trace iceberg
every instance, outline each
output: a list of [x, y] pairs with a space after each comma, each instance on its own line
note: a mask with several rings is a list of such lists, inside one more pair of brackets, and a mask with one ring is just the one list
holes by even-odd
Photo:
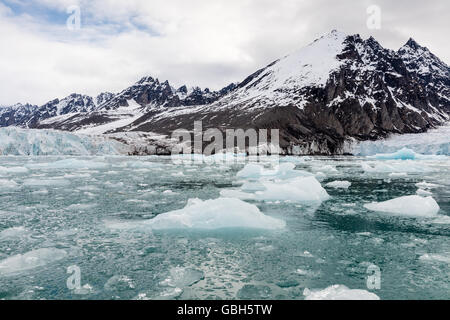
[[18, 188], [18, 184], [15, 181], [11, 180], [4, 179], [0, 179], [0, 190], [9, 190]]
[[16, 174], [27, 173], [28, 171], [28, 169], [24, 167], [16, 167], [18, 166], [10, 167], [6, 167], [0, 166], [0, 174], [4, 175], [7, 174]]
[[303, 295], [305, 296], [305, 300], [381, 300], [377, 295], [366, 290], [356, 289], [350, 289], [343, 285], [334, 285], [322, 290], [312, 290], [305, 288]]
[[0, 261], [0, 275], [5, 275], [3, 276], [11, 275], [46, 265], [46, 264], [54, 262], [62, 259], [67, 256], [67, 252], [61, 249], [51, 248], [44, 248], [31, 251], [24, 254], [18, 254], [5, 259]]
[[351, 185], [351, 182], [347, 181], [334, 181], [326, 184], [327, 187], [335, 188], [336, 189], [340, 188], [344, 189], [348, 189]]
[[365, 204], [364, 207], [369, 210], [374, 211], [381, 212], [390, 213], [398, 215], [416, 217], [435, 217], [439, 211], [439, 206], [435, 200], [431, 197], [422, 197], [418, 195], [412, 195], [397, 198], [383, 202], [376, 203], [376, 202]]
[[47, 163], [28, 164], [27, 167], [31, 169], [102, 169], [107, 167], [108, 165], [107, 163], [96, 161], [91, 160], [73, 159], [66, 159]]
[[440, 254], [425, 254], [419, 257], [419, 258], [421, 261], [430, 262], [437, 262], [450, 264], [450, 253], [448, 253], [444, 255]]
[[171, 229], [191, 229], [210, 230], [228, 228], [239, 228], [262, 229], [274, 230], [284, 228], [286, 224], [283, 220], [264, 215], [256, 206], [234, 198], [220, 198], [213, 200], [190, 199], [185, 208], [160, 214], [152, 219], [137, 223], [133, 222], [129, 223], [120, 223], [110, 224], [109, 226], [115, 229], [152, 229], [156, 230]]
[[244, 185], [244, 189], [238, 190], [221, 190], [221, 196], [226, 197], [235, 197], [244, 200], [278, 201], [305, 202], [321, 202], [329, 199], [330, 198], [328, 194], [315, 177], [311, 176], [309, 177], [299, 177], [287, 180], [271, 181], [261, 181], [260, 183], [264, 190], [251, 193], [246, 192], [248, 186]]
[[174, 267], [169, 270], [169, 277], [160, 283], [161, 286], [165, 286], [181, 288], [187, 287], [192, 285], [203, 279], [204, 279], [204, 275], [203, 271], [190, 268], [178, 267]]
[[425, 165], [409, 160], [398, 162], [387, 161], [389, 162], [377, 162], [372, 165], [363, 161], [361, 164], [362, 169], [367, 173], [397, 173], [401, 174], [410, 173], [416, 173], [431, 172], [432, 169]]
[[367, 158], [371, 158], [379, 160], [435, 160], [448, 159], [448, 157], [444, 155], [425, 155], [419, 154], [410, 149], [406, 148], [402, 148], [402, 149], [393, 153], [391, 153], [375, 154], [374, 156], [370, 156]]
[[282, 163], [273, 169], [265, 169], [263, 165], [255, 164], [251, 163], [246, 165], [243, 169], [238, 172], [236, 176], [239, 178], [248, 179], [260, 179], [264, 178], [269, 179], [289, 179], [297, 177], [312, 176], [312, 174], [308, 172], [300, 170], [294, 170], [295, 164], [287, 162], [289, 163]]
[[0, 240], [6, 240], [19, 238], [24, 236], [30, 232], [22, 226], [20, 227], [12, 227], [4, 230], [0, 232]]

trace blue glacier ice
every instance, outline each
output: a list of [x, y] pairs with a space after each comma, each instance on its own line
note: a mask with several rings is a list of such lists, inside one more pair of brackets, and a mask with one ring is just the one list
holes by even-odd
[[394, 135], [386, 139], [374, 141], [366, 141], [358, 143], [353, 149], [353, 154], [363, 156], [369, 156], [377, 154], [393, 153], [404, 148], [411, 150], [417, 154], [428, 155], [445, 155], [450, 156], [450, 124], [434, 129], [430, 130], [426, 133], [412, 134]]
[[31, 155], [35, 156], [48, 155], [75, 155], [79, 156], [96, 155], [116, 155], [121, 154], [120, 149], [122, 145], [118, 142], [110, 139], [104, 136], [91, 136], [51, 130], [42, 130], [24, 129], [13, 127], [0, 128], [0, 155], [11, 155], [18, 156]]
[[371, 158], [379, 160], [434, 160], [445, 159], [448, 157], [445, 155], [425, 155], [417, 153], [410, 149], [406, 148], [404, 148], [392, 153], [385, 153], [375, 154], [374, 156], [370, 156], [367, 158]]

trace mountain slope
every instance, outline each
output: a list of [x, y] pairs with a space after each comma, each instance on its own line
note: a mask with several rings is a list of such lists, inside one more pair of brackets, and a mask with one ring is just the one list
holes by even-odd
[[[148, 113], [130, 126], [118, 130], [151, 131], [168, 133], [177, 128], [191, 129], [194, 120], [202, 119], [204, 127], [237, 128], [281, 128], [282, 146], [291, 152], [332, 154], [345, 152], [345, 141], [351, 138], [363, 140], [374, 140], [392, 133], [411, 133], [422, 132], [448, 120], [449, 96], [448, 76], [440, 70], [448, 71], [448, 67], [442, 63], [439, 70], [430, 67], [430, 78], [419, 77], [410, 61], [423, 57], [421, 50], [411, 50], [408, 61], [402, 54], [383, 48], [373, 37], [363, 41], [359, 35], [349, 36], [333, 31], [304, 48], [269, 65], [250, 76], [238, 85], [236, 89], [212, 104], [187, 108], [183, 107], [160, 110], [150, 108]], [[431, 57], [425, 57], [425, 63], [432, 64]], [[439, 92], [432, 90], [439, 85]]]
[[224, 129], [231, 128], [280, 128], [281, 145], [288, 153], [337, 154], [347, 152], [346, 143], [351, 140], [375, 140], [393, 133], [414, 133], [423, 132], [449, 120], [450, 104], [450, 76], [449, 67], [426, 48], [419, 45], [411, 39], [396, 52], [382, 47], [373, 37], [365, 40], [358, 35], [349, 36], [337, 31], [332, 31], [307, 46], [284, 57], [255, 72], [240, 83], [231, 85], [218, 91], [196, 88], [189, 89], [185, 86], [175, 89], [167, 81], [163, 82], [151, 77], [145, 77], [132, 86], [115, 95], [107, 94], [95, 100], [84, 96], [71, 96], [70, 101], [55, 101], [38, 108], [25, 125], [30, 127], [50, 128], [88, 133], [105, 133], [138, 131], [168, 134], [177, 129], [192, 129], [194, 121], [202, 119], [204, 129], [215, 127]]

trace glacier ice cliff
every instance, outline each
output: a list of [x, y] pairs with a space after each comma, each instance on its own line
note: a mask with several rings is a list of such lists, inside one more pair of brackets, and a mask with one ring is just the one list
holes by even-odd
[[96, 136], [80, 135], [52, 130], [44, 130], [22, 129], [14, 127], [8, 127], [6, 128], [0, 128], [0, 155], [70, 155], [88, 156], [89, 155], [114, 155], [123, 154], [126, 149], [124, 145], [117, 141], [113, 140], [106, 136]]
[[386, 139], [374, 141], [367, 141], [361, 142], [355, 145], [352, 152], [354, 155], [369, 156], [386, 153], [394, 153], [405, 148], [417, 153], [424, 155], [450, 155], [450, 122], [447, 125], [431, 130], [425, 133], [412, 134], [394, 135]]

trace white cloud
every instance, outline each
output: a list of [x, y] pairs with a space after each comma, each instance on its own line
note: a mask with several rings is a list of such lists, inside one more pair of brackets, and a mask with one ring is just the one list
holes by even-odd
[[[102, 91], [120, 91], [145, 75], [152, 75], [176, 85], [188, 84], [217, 89], [231, 82], [239, 81], [257, 69], [299, 47], [305, 45], [322, 34], [336, 28], [352, 34], [359, 33], [364, 36], [374, 35], [385, 46], [396, 49], [412, 36], [420, 43], [427, 46], [446, 62], [450, 60], [450, 45], [445, 41], [449, 23], [442, 12], [448, 9], [448, 1], [435, 1], [436, 5], [426, 5], [418, 1], [358, 1], [238, 0], [189, 0], [118, 1], [114, 0], [33, 0], [34, 4], [64, 13], [67, 7], [74, 4], [80, 5], [82, 16], [82, 27], [80, 31], [70, 32], [63, 23], [55, 24], [40, 17], [23, 14], [16, 16], [6, 6], [0, 3], [0, 34], [2, 46], [0, 52], [0, 80], [2, 87], [0, 94], [0, 104], [11, 104], [19, 101], [40, 104], [56, 97], [62, 97], [73, 92], [94, 95]], [[376, 2], [382, 9], [382, 28], [379, 32], [366, 29], [366, 7]], [[18, 4], [24, 0], [13, 0]]]

